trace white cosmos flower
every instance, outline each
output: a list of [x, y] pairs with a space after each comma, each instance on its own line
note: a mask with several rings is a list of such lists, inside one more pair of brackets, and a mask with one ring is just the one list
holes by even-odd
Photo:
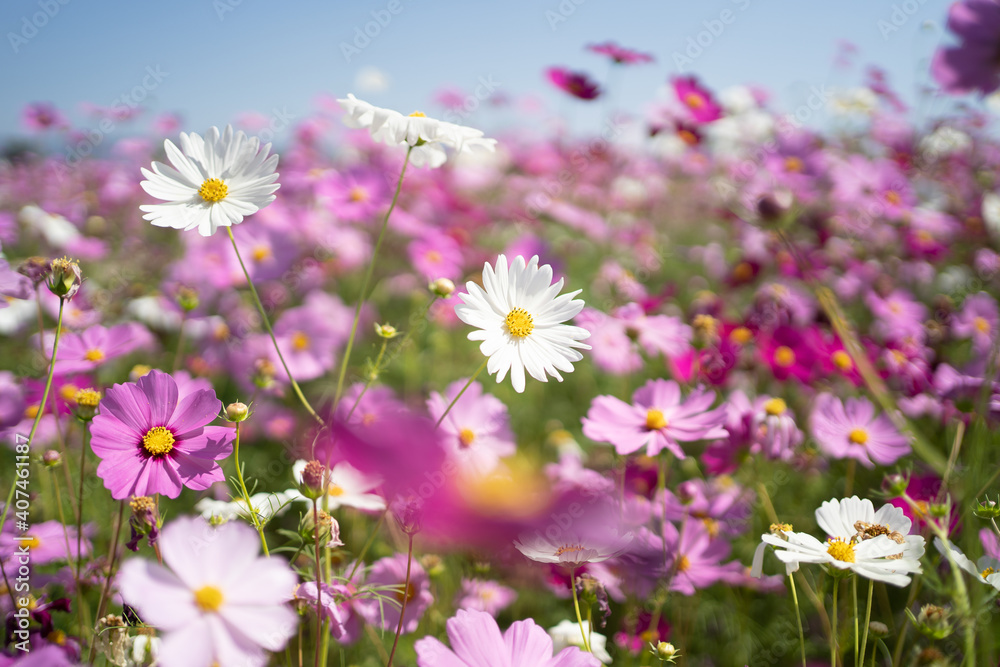
[[426, 117], [422, 112], [415, 112], [407, 116], [393, 110], [380, 108], [358, 99], [351, 93], [347, 98], [337, 100], [347, 114], [344, 121], [351, 128], [367, 128], [374, 140], [391, 145], [406, 145], [411, 147], [409, 162], [418, 167], [428, 166], [434, 168], [441, 166], [447, 159], [445, 147], [451, 148], [457, 153], [479, 151], [495, 151], [496, 139], [484, 138], [482, 131], [476, 129]]
[[[557, 654], [567, 647], [575, 646], [584, 650], [583, 640], [580, 625], [575, 621], [567, 619], [562, 621], [557, 625], [548, 629], [548, 633], [553, 643], [553, 653]], [[592, 654], [604, 664], [612, 664], [612, 658], [606, 649], [607, 637], [597, 632], [588, 632], [588, 640]]]
[[[338, 462], [328, 472], [329, 483], [327, 491], [326, 510], [331, 510], [344, 506], [369, 511], [380, 511], [386, 508], [385, 500], [379, 495], [373, 492], [382, 482], [380, 478], [365, 475], [345, 462]], [[292, 470], [294, 478], [298, 484], [302, 484], [302, 475], [307, 463], [305, 460], [299, 460], [293, 466]], [[296, 489], [292, 489], [286, 492], [291, 499], [311, 502]]]
[[212, 127], [204, 138], [195, 133], [180, 133], [180, 150], [170, 140], [165, 140], [164, 146], [170, 165], [153, 162], [152, 171], [142, 168], [142, 173], [147, 179], [140, 184], [147, 193], [168, 203], [139, 206], [147, 214], [143, 217], [156, 226], [187, 230], [197, 229], [202, 236], [211, 236], [221, 227], [232, 226], [274, 201], [278, 175], [275, 171], [278, 161], [278, 155], [269, 155], [270, 143], [261, 147], [259, 138], [248, 138], [244, 131], [235, 132], [230, 124], [221, 135], [217, 127]]
[[[225, 521], [231, 521], [239, 517], [250, 520], [250, 514], [247, 509], [247, 505], [243, 497], [236, 497], [229, 501], [218, 500], [210, 498], [203, 498], [196, 503], [195, 508], [207, 521], [216, 517]], [[274, 493], [263, 492], [250, 495], [250, 503], [257, 515], [264, 521], [268, 521], [274, 516], [283, 514], [293, 498], [287, 493], [282, 492]]]
[[571, 530], [559, 530], [555, 539], [546, 534], [536, 530], [534, 535], [523, 534], [514, 542], [514, 546], [526, 557], [537, 562], [553, 564], [562, 564], [576, 566], [581, 564], [602, 562], [620, 555], [629, 546], [633, 539], [632, 532], [619, 533], [612, 526], [605, 531], [591, 529], [583, 533]]
[[975, 564], [957, 548], [950, 544], [946, 547], [939, 537], [934, 539], [934, 545], [942, 555], [947, 555], [946, 551], [950, 548], [952, 558], [958, 566], [975, 577], [981, 582], [988, 584], [1000, 591], [1000, 561], [987, 555], [981, 556]]
[[818, 524], [830, 538], [837, 538], [858, 543], [884, 535], [900, 546], [900, 553], [906, 558], [918, 559], [925, 554], [925, 542], [921, 535], [910, 535], [911, 521], [905, 514], [902, 509], [891, 504], [886, 504], [876, 512], [871, 501], [854, 496], [847, 499], [825, 501], [815, 513]]
[[573, 372], [573, 363], [583, 358], [578, 349], [591, 349], [581, 341], [589, 337], [590, 333], [581, 327], [562, 324], [582, 311], [585, 302], [573, 299], [581, 290], [558, 296], [564, 281], [552, 284], [552, 268], [548, 265], [538, 266], [538, 256], [533, 256], [526, 266], [524, 257], [518, 256], [509, 267], [505, 255], [499, 255], [495, 269], [486, 262], [483, 272], [483, 288], [471, 281], [466, 284], [467, 292], [459, 295], [464, 303], [456, 306], [456, 315], [464, 322], [478, 329], [468, 334], [468, 339], [482, 341], [480, 351], [489, 358], [487, 369], [490, 374], [496, 373], [499, 384], [510, 370], [513, 388], [520, 393], [525, 388], [525, 371], [537, 380], [547, 382], [548, 374], [562, 382], [560, 371]]

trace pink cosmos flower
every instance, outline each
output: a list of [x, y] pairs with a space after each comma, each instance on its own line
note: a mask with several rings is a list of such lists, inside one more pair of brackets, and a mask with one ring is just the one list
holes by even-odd
[[966, 0], [950, 5], [947, 27], [961, 39], [960, 45], [940, 49], [935, 53], [930, 72], [947, 93], [960, 94], [976, 91], [987, 95], [1000, 87], [1000, 65], [997, 58], [997, 45], [1000, 40], [1000, 5], [994, 0]]
[[447, 621], [447, 633], [453, 648], [449, 649], [440, 640], [427, 636], [415, 643], [419, 667], [511, 667], [601, 667], [601, 662], [597, 658], [574, 647], [567, 647], [554, 656], [552, 640], [546, 631], [530, 619], [515, 622], [502, 634], [493, 616], [485, 612], [459, 609], [454, 617]]
[[722, 117], [722, 108], [715, 101], [710, 91], [702, 86], [695, 76], [688, 77], [674, 77], [671, 81], [676, 96], [686, 108], [695, 122], [700, 123], [707, 123], [717, 120]]
[[627, 48], [618, 46], [613, 40], [599, 44], [593, 44], [586, 47], [591, 52], [607, 56], [616, 64], [633, 64], [652, 63], [654, 59], [652, 55]]
[[[292, 376], [299, 382], [319, 378], [334, 365], [336, 351], [349, 335], [352, 313], [338, 298], [315, 290], [309, 294], [303, 305], [284, 312], [274, 325], [274, 332]], [[285, 380], [287, 376], [276, 353], [272, 353], [271, 358], [278, 378]]]
[[812, 435], [824, 452], [835, 458], [853, 458], [871, 469], [875, 464], [887, 466], [912, 452], [907, 438], [897, 430], [886, 415], [876, 415], [874, 406], [865, 398], [848, 398], [845, 403], [831, 394], [823, 393], [816, 397], [810, 419]]
[[451, 280], [458, 280], [462, 274], [462, 250], [460, 245], [453, 237], [436, 230], [427, 230], [409, 244], [408, 253], [411, 261], [418, 272], [429, 281], [439, 278], [447, 278]]
[[634, 394], [632, 404], [628, 404], [613, 396], [598, 396], [593, 402], [587, 416], [583, 420], [583, 433], [592, 440], [611, 443], [621, 455], [631, 454], [645, 447], [647, 456], [655, 456], [665, 448], [682, 460], [687, 457], [679, 443], [724, 438], [727, 434], [724, 425], [726, 418], [725, 406], [711, 409], [715, 394], [702, 388], [694, 389], [686, 399], [682, 398], [680, 388], [676, 382], [657, 379], [648, 382]]
[[963, 338], [972, 338], [974, 350], [979, 353], [985, 353], [991, 350], [993, 339], [1000, 324], [1000, 314], [995, 300], [984, 291], [966, 298], [962, 310], [954, 319], [952, 323], [952, 329], [956, 336]]
[[594, 361], [605, 371], [617, 374], [624, 374], [636, 371], [644, 364], [639, 350], [651, 355], [663, 354], [668, 360], [680, 357], [691, 350], [692, 329], [678, 318], [665, 315], [648, 315], [639, 303], [629, 303], [614, 310], [609, 316], [597, 310], [588, 308], [581, 312], [577, 319], [579, 325], [591, 331]]
[[[5, 523], [5, 528], [0, 545], [0, 559], [6, 559], [16, 553], [19, 547], [26, 547], [30, 554], [30, 563], [34, 566], [60, 561], [74, 560], [78, 559], [77, 544], [77, 534], [75, 526], [63, 526], [59, 521], [49, 521], [32, 524], [29, 530], [22, 534], [15, 533], [13, 520]], [[83, 556], [90, 555], [91, 545], [86, 536], [89, 530], [85, 527], [81, 544], [81, 552]], [[67, 538], [69, 542], [69, 551], [67, 554]]]
[[132, 496], [151, 496], [159, 493], [175, 499], [184, 486], [196, 490], [206, 490], [212, 483], [225, 481], [225, 476], [216, 461], [227, 457], [231, 453], [234, 431], [228, 428], [209, 425], [219, 413], [223, 405], [211, 388], [182, 392], [171, 375], [154, 370], [134, 383], [117, 384], [107, 390], [91, 426], [93, 452], [102, 459], [96, 472], [116, 500]]
[[340, 173], [333, 173], [316, 184], [316, 194], [321, 204], [325, 204], [338, 219], [349, 222], [367, 222], [375, 219], [377, 214], [389, 203], [389, 193], [384, 178], [376, 171], [357, 170]]
[[602, 91], [595, 82], [590, 79], [588, 75], [582, 72], [574, 72], [562, 67], [553, 67], [546, 70], [546, 78], [563, 91], [579, 99], [588, 101], [596, 99], [601, 95]]
[[27, 105], [22, 112], [22, 118], [23, 122], [29, 129], [37, 131], [43, 131], [55, 128], [64, 128], [68, 126], [67, 121], [54, 105], [44, 102], [38, 102]]
[[[137, 323], [131, 322], [107, 328], [100, 325], [94, 325], [79, 333], [67, 333], [61, 336], [55, 368], [55, 372], [59, 374], [91, 372], [106, 362], [125, 355], [137, 349], [151, 346], [154, 340], [148, 329]], [[46, 345], [51, 348], [53, 338], [51, 334], [46, 335]]]
[[494, 617], [501, 611], [510, 605], [517, 598], [517, 591], [494, 581], [471, 579], [463, 578], [462, 587], [455, 604], [458, 608], [485, 612]]
[[[396, 604], [372, 598], [359, 601], [354, 605], [359, 614], [370, 624], [386, 630], [394, 631], [399, 623], [404, 593], [401, 589], [406, 580], [407, 558], [406, 554], [398, 554], [377, 560], [369, 570], [366, 585], [380, 587], [393, 586], [397, 587], [396, 592], [382, 590], [382, 594], [394, 599]], [[424, 613], [435, 600], [430, 591], [430, 580], [426, 572], [420, 564], [414, 561], [411, 565], [409, 585], [405, 592], [406, 604], [402, 633], [410, 633], [416, 630]]]
[[254, 530], [244, 523], [230, 522], [215, 528], [201, 518], [179, 517], [165, 526], [158, 541], [164, 565], [141, 559], [130, 559], [122, 565], [119, 582], [122, 599], [137, 609], [143, 621], [157, 628], [163, 636], [157, 663], [165, 667], [208, 667], [212, 664], [258, 666], [267, 665], [269, 652], [281, 650], [294, 633], [299, 621], [298, 616], [286, 603], [292, 597], [297, 581], [296, 576], [281, 557], [259, 557], [260, 541]]
[[[496, 468], [502, 458], [516, 453], [516, 443], [509, 427], [509, 418], [507, 408], [502, 401], [490, 394], [485, 394], [481, 383], [473, 382], [449, 412], [439, 427], [444, 433], [443, 444], [449, 459], [455, 461], [461, 470], [486, 475]], [[433, 391], [427, 403], [430, 415], [436, 422], [465, 384], [466, 380], [457, 380], [449, 385], [444, 396]]]

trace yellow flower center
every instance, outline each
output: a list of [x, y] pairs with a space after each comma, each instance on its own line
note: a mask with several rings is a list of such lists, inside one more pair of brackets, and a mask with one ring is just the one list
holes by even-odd
[[105, 357], [103, 351], [97, 348], [91, 348], [85, 353], [84, 358], [88, 361], [94, 362], [98, 362], [102, 361]]
[[[417, 587], [412, 581], [407, 584], [405, 595], [406, 602], [412, 601], [417, 596]], [[404, 599], [404, 593], [402, 589], [394, 593], [394, 596], [398, 602], [402, 603]]]
[[441, 262], [443, 258], [439, 251], [434, 250], [430, 250], [425, 254], [425, 258], [430, 262], [436, 264]]
[[788, 367], [795, 363], [795, 353], [790, 347], [784, 346], [779, 346], [775, 351], [774, 356], [774, 360], [777, 365], [781, 367]]
[[754, 272], [753, 266], [748, 262], [739, 262], [733, 270], [733, 278], [739, 282], [746, 282], [753, 278]]
[[662, 411], [658, 409], [652, 408], [647, 410], [646, 421], [645, 423], [648, 430], [659, 430], [664, 428], [668, 425], [668, 421], [664, 416]]
[[842, 371], [849, 371], [853, 369], [854, 364], [849, 354], [843, 350], [837, 350], [831, 355], [831, 359], [835, 366]]
[[265, 260], [271, 257], [271, 252], [270, 248], [264, 245], [258, 245], [253, 249], [252, 256], [255, 261], [260, 262]]
[[734, 329], [730, 333], [730, 340], [738, 344], [745, 344], [751, 341], [754, 336], [749, 328], [740, 326]]
[[782, 398], [773, 398], [764, 403], [764, 408], [766, 413], [771, 416], [777, 416], [783, 414], [787, 409], [787, 404]]
[[349, 201], [354, 202], [366, 202], [369, 198], [369, 194], [367, 190], [360, 186], [354, 186], [350, 191], [348, 197]]
[[97, 407], [100, 401], [101, 397], [100, 393], [93, 389], [84, 389], [76, 391], [73, 397], [74, 401], [80, 406], [91, 407]]
[[36, 418], [38, 413], [40, 409], [40, 405], [30, 405], [25, 408], [24, 417], [27, 419], [32, 419]]
[[892, 190], [888, 190], [884, 196], [886, 201], [892, 205], [898, 205], [902, 202], [900, 194]]
[[788, 172], [801, 173], [804, 169], [804, 162], [799, 158], [794, 156], [790, 156], [785, 159], [785, 167]]
[[513, 336], [520, 338], [528, 336], [534, 330], [533, 317], [522, 308], [515, 308], [506, 316], [506, 324], [509, 331]]
[[980, 316], [975, 318], [973, 322], [974, 326], [979, 332], [984, 333], [989, 333], [990, 329], [990, 323], [983, 317]]
[[682, 555], [678, 561], [677, 568], [677, 572], [684, 572], [690, 569], [691, 565], [690, 559], [686, 556]]
[[422, 118], [427, 116], [423, 112], [417, 111], [415, 111], [410, 114], [409, 113], [409, 117], [418, 117]]
[[865, 445], [869, 437], [867, 432], [861, 428], [855, 428], [850, 431], [848, 437], [849, 441], [854, 444]]
[[471, 430], [467, 428], [463, 428], [459, 434], [460, 447], [464, 449], [470, 447], [476, 438], [475, 433]]
[[66, 642], [67, 637], [64, 631], [60, 630], [55, 630], [48, 634], [46, 638], [50, 642], [60, 646], [64, 646]]
[[30, 536], [25, 539], [19, 542], [19, 545], [31, 549], [37, 548], [42, 543], [38, 538], [33, 536]]
[[72, 401], [79, 390], [79, 388], [71, 384], [67, 384], [62, 386], [59, 390], [61, 397], [66, 401]]
[[204, 181], [198, 192], [204, 201], [215, 203], [224, 199], [228, 193], [228, 187], [222, 180], [215, 178], [211, 178]]
[[702, 97], [694, 93], [689, 93], [684, 97], [684, 101], [686, 105], [693, 109], [699, 109], [706, 105]]
[[567, 553], [574, 553], [579, 552], [584, 550], [583, 546], [579, 544], [574, 545], [564, 545], [559, 547], [554, 554], [557, 558]]
[[718, 521], [708, 517], [702, 519], [702, 522], [711, 538], [715, 538], [718, 537], [720, 529], [720, 525]]
[[328, 495], [334, 497], [338, 497], [344, 495], [345, 491], [341, 486], [334, 484], [330, 484], [327, 491]]
[[855, 562], [855, 554], [854, 547], [851, 543], [847, 542], [840, 538], [836, 538], [828, 541], [828, 546], [827, 553], [838, 561], [851, 563]]
[[153, 456], [160, 456], [168, 454], [172, 450], [175, 441], [172, 433], [166, 428], [162, 426], [158, 426], [150, 429], [143, 437], [143, 447], [147, 453]]
[[990, 567], [988, 567], [981, 572], [981, 576], [985, 579], [987, 577], [991, 575], [995, 572], [994, 568]]
[[309, 348], [310, 340], [308, 336], [303, 332], [299, 331], [292, 336], [292, 345], [294, 350], [299, 351], [303, 351]]
[[224, 602], [223, 592], [216, 587], [211, 585], [206, 585], [194, 592], [194, 598], [196, 606], [203, 612], [217, 612]]

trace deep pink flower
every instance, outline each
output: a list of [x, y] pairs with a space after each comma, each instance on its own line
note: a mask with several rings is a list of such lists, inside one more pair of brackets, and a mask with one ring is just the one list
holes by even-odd
[[175, 499], [184, 486], [196, 490], [206, 490], [212, 483], [226, 481], [223, 471], [216, 461], [227, 457], [231, 451], [235, 432], [230, 428], [209, 425], [219, 414], [222, 404], [211, 389], [200, 389], [186, 393], [179, 390], [177, 382], [168, 374], [154, 370], [134, 383], [117, 384], [107, 390], [91, 426], [93, 452], [102, 459], [96, 472], [116, 500], [132, 496], [151, 496], [159, 493]]
[[600, 661], [591, 654], [585, 653], [576, 647], [567, 647], [553, 657], [553, 643], [547, 632], [530, 619], [515, 622], [506, 632], [502, 633], [493, 617], [485, 612], [459, 609], [454, 617], [447, 621], [447, 633], [453, 649], [448, 648], [439, 640], [429, 636], [417, 641], [415, 646], [418, 658], [418, 667], [551, 667], [601, 667]]
[[119, 581], [122, 598], [137, 609], [143, 621], [158, 628], [163, 637], [157, 663], [165, 667], [207, 667], [211, 664], [257, 666], [268, 664], [269, 652], [281, 650], [299, 625], [298, 615], [286, 604], [293, 594], [298, 578], [280, 556], [261, 557], [259, 537], [246, 523], [232, 521], [215, 528], [202, 518], [180, 517], [164, 526], [159, 542], [164, 565], [141, 559], [129, 559], [122, 565]]
[[589, 78], [587, 74], [580, 72], [574, 72], [562, 67], [553, 67], [546, 70], [546, 76], [549, 81], [565, 92], [579, 99], [586, 100], [594, 100], [603, 93], [596, 83]]
[[960, 45], [940, 49], [935, 53], [930, 72], [946, 92], [960, 94], [976, 91], [987, 95], [1000, 87], [1000, 60], [998, 54], [1000, 39], [1000, 4], [995, 0], [966, 0], [950, 5], [947, 27], [961, 39]]
[[811, 432], [821, 449], [833, 458], [852, 458], [870, 468], [875, 464], [888, 466], [910, 453], [911, 449], [906, 437], [898, 431], [886, 415], [877, 415], [874, 406], [865, 398], [848, 398], [845, 403], [831, 394], [823, 393], [816, 397], [810, 419]]
[[679, 443], [722, 438], [728, 434], [723, 426], [727, 415], [724, 406], [711, 410], [716, 394], [699, 387], [683, 398], [677, 382], [659, 379], [650, 381], [633, 394], [633, 401], [630, 405], [613, 396], [599, 396], [595, 398], [587, 415], [583, 420], [583, 433], [592, 440], [612, 443], [620, 455], [631, 454], [643, 448], [648, 456], [655, 456], [665, 448], [682, 460], [687, 457]]
[[618, 46], [613, 40], [599, 44], [593, 44], [586, 47], [590, 52], [608, 56], [615, 64], [633, 64], [652, 63], [654, 59], [652, 55], [627, 48]]
[[695, 76], [688, 77], [675, 77], [670, 80], [676, 96], [689, 112], [692, 119], [698, 123], [707, 123], [717, 120], [722, 117], [722, 108], [715, 101], [710, 91], [702, 86]]

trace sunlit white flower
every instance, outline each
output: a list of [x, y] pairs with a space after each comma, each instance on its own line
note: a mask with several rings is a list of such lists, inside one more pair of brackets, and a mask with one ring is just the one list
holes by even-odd
[[580, 342], [591, 335], [585, 328], [562, 324], [582, 311], [585, 302], [573, 299], [581, 290], [557, 296], [563, 286], [563, 278], [552, 285], [552, 268], [548, 265], [538, 266], [538, 257], [534, 255], [528, 263], [519, 255], [509, 267], [505, 255], [500, 255], [495, 268], [486, 263], [483, 272], [483, 288], [471, 281], [466, 284], [467, 292], [459, 295], [464, 303], [456, 306], [456, 314], [464, 322], [478, 329], [468, 335], [469, 340], [482, 341], [480, 351], [489, 358], [487, 369], [490, 374], [496, 373], [499, 384], [510, 370], [512, 385], [517, 392], [523, 392], [525, 385], [525, 371], [536, 379], [546, 383], [548, 374], [562, 382], [560, 371], [573, 372], [573, 363], [583, 358], [578, 349], [590, 349], [589, 345]]
[[[372, 511], [380, 511], [386, 508], [385, 500], [373, 491], [382, 483], [381, 479], [363, 474], [344, 461], [334, 465], [328, 472], [329, 483], [327, 488], [326, 505], [327, 512], [343, 506]], [[302, 484], [302, 475], [307, 462], [301, 459], [294, 464], [292, 470], [294, 478], [298, 484]], [[292, 500], [309, 500], [298, 491], [293, 489], [286, 492]]]
[[410, 147], [410, 163], [416, 166], [440, 167], [447, 159], [445, 147], [451, 148], [457, 153], [495, 150], [496, 140], [485, 138], [480, 130], [426, 117], [422, 112], [415, 112], [407, 116], [393, 110], [377, 107], [348, 94], [347, 98], [338, 101], [347, 114], [344, 121], [349, 127], [368, 129], [375, 140], [390, 145], [405, 145]]
[[901, 547], [902, 557], [918, 559], [924, 555], [925, 543], [923, 536], [910, 534], [912, 523], [901, 508], [891, 504], [886, 504], [876, 512], [872, 501], [854, 496], [846, 499], [825, 501], [815, 513], [818, 524], [830, 538], [839, 538], [857, 543], [884, 535]]
[[[211, 520], [215, 518], [225, 521], [231, 521], [239, 517], [250, 520], [250, 514], [245, 500], [241, 497], [237, 497], [229, 501], [204, 498], [195, 503], [195, 510], [199, 512], [204, 519]], [[282, 492], [274, 493], [263, 492], [250, 495], [250, 503], [259, 518], [266, 522], [274, 516], [284, 513], [293, 498], [287, 493]]]
[[537, 562], [575, 566], [580, 564], [602, 562], [621, 554], [633, 540], [632, 532], [618, 533], [612, 527], [607, 530], [589, 530], [585, 532], [561, 529], [555, 539], [537, 530], [534, 535], [524, 534], [514, 541], [514, 546], [526, 557]]
[[274, 201], [278, 175], [275, 171], [278, 161], [278, 155], [269, 155], [270, 143], [261, 147], [259, 137], [248, 138], [242, 130], [236, 133], [230, 124], [221, 135], [217, 127], [212, 127], [204, 138], [195, 133], [180, 133], [180, 150], [170, 140], [165, 140], [164, 147], [170, 165], [153, 161], [152, 170], [141, 169], [146, 179], [140, 184], [147, 193], [168, 203], [140, 206], [147, 214], [143, 217], [155, 226], [186, 230], [195, 229], [203, 236], [211, 236], [221, 227], [232, 226]]
[[919, 561], [902, 555], [900, 545], [883, 535], [857, 543], [837, 537], [822, 542], [808, 533], [784, 532], [782, 537], [766, 534], [761, 537], [763, 541], [775, 547], [775, 555], [786, 564], [819, 563], [841, 570], [849, 570], [866, 578], [902, 587], [910, 583], [910, 573], [919, 573], [921, 569]]
[[[574, 646], [584, 649], [584, 645], [580, 625], [573, 620], [565, 619], [556, 626], [549, 628], [547, 631], [553, 642], [553, 652], [557, 653], [567, 647]], [[612, 658], [606, 649], [607, 639], [604, 635], [592, 631], [587, 634], [592, 655], [605, 664], [612, 664]]]
[[934, 545], [943, 556], [950, 549], [951, 555], [957, 565], [983, 583], [988, 584], [1000, 591], [1000, 561], [988, 555], [982, 556], [974, 563], [951, 543], [947, 548], [939, 537], [934, 539]]

